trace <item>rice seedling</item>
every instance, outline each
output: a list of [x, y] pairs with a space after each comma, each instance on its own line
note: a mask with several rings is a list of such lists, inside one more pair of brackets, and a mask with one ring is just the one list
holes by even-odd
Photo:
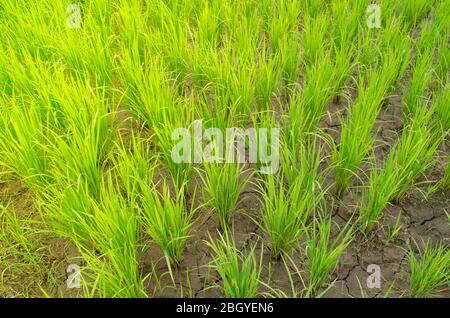
[[361, 18], [367, 7], [368, 1], [365, 0], [361, 1], [351, 1], [346, 0], [342, 1], [331, 1], [331, 12], [334, 24], [339, 25], [340, 27], [331, 29], [331, 36], [336, 47], [340, 50], [351, 46], [358, 33], [359, 26], [358, 22]]
[[280, 176], [278, 180], [273, 176], [268, 176], [262, 183], [260, 187], [260, 191], [263, 198], [264, 209], [261, 221], [255, 221], [270, 239], [270, 243], [269, 247], [272, 253], [273, 258], [278, 259], [284, 254], [288, 254], [297, 246], [299, 238], [304, 234], [306, 227], [306, 222], [309, 216], [320, 204], [323, 198], [324, 192], [321, 188], [320, 183], [320, 175], [317, 171], [320, 161], [320, 155], [316, 154], [311, 157], [305, 151], [300, 158], [298, 173], [288, 185], [288, 189], [285, 188], [283, 175]]
[[0, 100], [2, 105], [0, 119], [0, 165], [10, 171], [15, 173], [27, 183], [29, 187], [36, 191], [48, 185], [51, 179], [48, 170], [50, 162], [48, 155], [45, 150], [45, 137], [46, 131], [37, 105], [33, 103], [30, 105], [20, 105], [14, 98], [11, 102], [10, 107], [6, 106], [6, 101]]
[[197, 28], [196, 37], [198, 42], [206, 45], [215, 47], [219, 44], [220, 40], [220, 23], [219, 16], [214, 13], [218, 11], [219, 3], [215, 2], [211, 5], [216, 7], [210, 8], [210, 4], [206, 3], [200, 10], [196, 16], [197, 21], [196, 22]]
[[[102, 177], [102, 168], [112, 145], [112, 141], [114, 137], [114, 131], [110, 129], [115, 117], [115, 112], [109, 110], [109, 103], [103, 95], [104, 91], [96, 94], [83, 93], [82, 88], [78, 92], [72, 89], [68, 86], [62, 86], [62, 95], [60, 98], [61, 103], [63, 120], [66, 126], [65, 134], [61, 134], [53, 130], [49, 133], [48, 142], [49, 155], [52, 161], [51, 169], [53, 174], [65, 174], [69, 181], [69, 183], [74, 182], [80, 178], [86, 180], [94, 196], [99, 196]], [[63, 91], [64, 87], [68, 91]], [[64, 101], [64, 97], [69, 98]]]
[[[199, 55], [193, 66], [200, 69], [194, 73], [196, 77], [203, 76], [207, 78], [199, 81], [202, 85], [207, 87], [210, 83], [214, 92], [213, 105], [215, 111], [223, 120], [232, 121], [232, 119], [240, 116], [247, 118], [252, 109], [251, 109], [256, 89], [255, 82], [258, 82], [257, 77], [257, 69], [254, 64], [256, 56], [255, 50], [246, 46], [240, 52], [235, 52], [231, 42], [227, 42], [224, 47], [220, 49], [218, 54], [215, 50], [208, 50], [206, 54]], [[260, 80], [258, 85], [267, 85], [275, 89], [276, 76], [277, 71], [273, 65], [264, 68], [262, 71], [272, 79], [266, 79], [260, 75]], [[272, 93], [269, 93], [267, 99], [271, 97]], [[204, 60], [211, 61], [205, 64]], [[200, 64], [200, 66], [195, 65]]]
[[205, 162], [204, 165], [205, 176], [201, 176], [204, 187], [206, 201], [212, 209], [211, 213], [217, 217], [220, 229], [226, 229], [228, 225], [240, 196], [251, 176], [251, 174], [244, 170], [243, 165], [231, 163], [209, 163]]
[[100, 184], [100, 192], [98, 197], [93, 195], [87, 181], [80, 181], [77, 185], [64, 184], [66, 178], [57, 179], [57, 183], [39, 195], [42, 217], [47, 219], [59, 235], [70, 238], [81, 254], [86, 264], [83, 270], [83, 284], [90, 293], [103, 297], [140, 297], [145, 296], [145, 289], [138, 268], [137, 257], [138, 241], [141, 233], [138, 224], [138, 216], [134, 201], [129, 202], [116, 191], [117, 186], [109, 174]]
[[[150, 59], [146, 56], [150, 53], [145, 50], [142, 57], [139, 55], [137, 50], [127, 50], [122, 52], [121, 60], [121, 80], [124, 90], [125, 95], [124, 102], [130, 111], [138, 118], [143, 120], [149, 127], [153, 127], [159, 124], [162, 120], [162, 113], [171, 107], [174, 102], [174, 89], [172, 85], [168, 74], [163, 67], [160, 59], [156, 58]], [[145, 60], [149, 65], [143, 63]]]
[[161, 193], [157, 192], [156, 188], [150, 188], [148, 193], [143, 194], [142, 200], [142, 212], [144, 219], [145, 230], [156, 244], [162, 249], [169, 265], [176, 266], [180, 263], [183, 251], [187, 240], [189, 236], [189, 231], [194, 222], [193, 215], [195, 211], [192, 206], [186, 208], [186, 201], [184, 197], [184, 187], [179, 188], [174, 198], [172, 197], [166, 180], [163, 180], [162, 189]]
[[370, 231], [378, 221], [382, 211], [389, 202], [395, 192], [398, 180], [398, 171], [394, 159], [388, 157], [382, 169], [373, 169], [370, 174], [368, 184], [369, 182], [368, 189], [363, 192], [361, 201], [359, 223], [361, 224], [361, 228], [366, 231]]
[[271, 176], [263, 184], [260, 191], [263, 197], [264, 209], [261, 221], [255, 221], [266, 234], [269, 238], [270, 243], [269, 246], [273, 258], [278, 259], [284, 254], [288, 254], [297, 246], [299, 238], [304, 234], [304, 225], [301, 219], [302, 215], [298, 215], [299, 212], [290, 207], [290, 199], [297, 197], [300, 190], [300, 186], [295, 187], [291, 190], [285, 190], [282, 177], [279, 182], [275, 177]]
[[[0, 254], [2, 260], [0, 263], [3, 269], [7, 270], [8, 266], [22, 267], [24, 271], [39, 271], [42, 265], [41, 255], [37, 249], [34, 241], [36, 238], [39, 230], [33, 226], [33, 221], [26, 218], [24, 219], [20, 218], [15, 209], [8, 206], [0, 205], [0, 212], [1, 228], [0, 226], [1, 250]], [[16, 258], [22, 260], [14, 264], [7, 264], [8, 254], [13, 252]], [[2, 273], [2, 278], [5, 273]]]
[[272, 96], [276, 93], [281, 77], [281, 71], [279, 59], [280, 59], [278, 54], [268, 59], [266, 56], [266, 51], [264, 48], [262, 53], [258, 60], [258, 67], [255, 71], [255, 94], [257, 105], [257, 110], [262, 111], [270, 109], [270, 103]]
[[89, 245], [91, 241], [89, 230], [93, 225], [92, 206], [93, 202], [89, 187], [86, 180], [80, 179], [76, 180], [73, 184], [68, 181], [65, 175], [55, 175], [56, 182], [38, 194], [39, 210], [41, 215], [52, 227], [55, 233], [59, 235], [70, 239], [81, 244]]
[[[306, 293], [306, 297], [317, 296], [321, 288], [324, 287], [327, 279], [337, 267], [340, 257], [353, 238], [352, 229], [348, 223], [341, 229], [335, 238], [332, 238], [331, 233], [332, 222], [330, 218], [320, 217], [316, 216], [310, 228], [306, 249], [307, 266], [307, 270], [309, 274], [309, 281]], [[329, 289], [333, 282], [324, 289]]]
[[92, 243], [97, 253], [83, 243], [76, 244], [87, 264], [83, 272], [85, 277], [83, 283], [90, 287], [92, 291], [102, 297], [146, 297], [145, 288], [138, 264], [138, 241], [141, 233], [138, 222], [138, 216], [134, 202], [128, 202], [115, 192], [115, 186], [110, 176], [102, 188], [102, 203], [92, 202], [92, 213], [94, 222], [90, 223], [91, 227], [87, 229]]
[[258, 295], [262, 266], [262, 252], [258, 262], [255, 250], [256, 245], [254, 245], [245, 252], [241, 250], [236, 246], [236, 242], [230, 238], [227, 230], [223, 235], [219, 233], [219, 238], [214, 241], [211, 237], [207, 243], [215, 254], [211, 262], [210, 267], [217, 271], [222, 281], [222, 287], [225, 297], [232, 298], [254, 298]]
[[332, 62], [331, 54], [327, 53], [321, 60], [307, 69], [306, 74], [305, 83], [299, 92], [295, 93], [291, 100], [289, 111], [289, 126], [295, 138], [299, 138], [305, 134], [314, 132], [317, 128], [317, 124], [324, 114], [327, 107], [335, 91], [334, 85], [337, 81]]
[[154, 181], [154, 173], [158, 165], [157, 157], [152, 156], [150, 145], [150, 140], [146, 138], [140, 133], [132, 133], [129, 141], [126, 141], [122, 136], [115, 146], [116, 154], [111, 160], [113, 168], [113, 172], [116, 172], [118, 178], [123, 186], [123, 190], [125, 191], [128, 198], [136, 200], [146, 191], [148, 186], [152, 185]]
[[447, 84], [441, 89], [433, 96], [433, 103], [435, 106], [435, 110], [438, 128], [442, 131], [443, 134], [450, 132], [450, 113], [448, 110], [448, 102], [450, 99], [450, 85], [448, 81]]
[[303, 24], [302, 43], [305, 51], [304, 53], [304, 57], [306, 65], [315, 65], [321, 58], [325, 56], [327, 49], [326, 44], [327, 46], [326, 36], [328, 31], [329, 25], [328, 17], [324, 14], [314, 17], [314, 18], [308, 15], [304, 18]]
[[281, 38], [279, 42], [281, 61], [281, 74], [287, 88], [291, 88], [296, 81], [300, 73], [301, 69], [301, 53], [300, 42], [298, 38], [300, 36], [296, 33], [290, 35], [286, 35]]
[[441, 179], [440, 183], [444, 189], [448, 190], [449, 188], [450, 190], [450, 161], [448, 161], [444, 174], [443, 178]]
[[318, 143], [322, 141], [320, 137], [314, 137], [310, 140], [304, 141], [296, 141], [289, 140], [289, 137], [286, 137], [283, 146], [284, 149], [281, 155], [281, 168], [288, 185], [291, 186], [298, 182], [300, 182], [304, 188], [313, 193], [313, 187], [319, 187], [323, 179], [324, 172], [320, 171], [320, 167], [323, 162], [324, 146], [320, 146]]
[[[396, 201], [400, 200], [418, 177], [432, 164], [434, 155], [442, 139], [442, 134], [431, 125], [419, 127], [419, 125], [426, 125], [427, 121], [429, 121], [430, 114], [423, 114], [431, 110], [423, 109], [422, 114], [418, 114], [415, 119], [415, 123], [411, 125], [410, 129], [407, 134], [402, 134], [400, 141], [400, 145], [396, 150], [396, 165], [402, 168], [399, 171], [399, 178], [400, 182], [392, 199]], [[434, 113], [432, 109], [430, 113]]]
[[372, 134], [372, 130], [379, 113], [381, 109], [383, 100], [390, 89], [397, 72], [397, 67], [391, 60], [387, 60], [380, 70], [371, 71], [367, 76], [367, 86], [365, 87], [366, 78], [362, 75], [359, 79], [359, 95], [353, 106], [349, 108], [347, 116], [343, 121], [341, 136], [339, 147], [335, 149], [332, 155], [332, 160], [335, 167], [335, 191], [340, 196], [351, 184], [354, 176], [360, 164], [373, 148], [374, 138]]
[[410, 27], [416, 26], [419, 21], [431, 10], [435, 1], [433, 0], [414, 0], [408, 1], [400, 1], [396, 4], [401, 17], [404, 23]]
[[377, 47], [378, 58], [375, 58], [373, 65], [378, 66], [388, 65], [391, 63], [396, 66], [396, 71], [395, 75], [392, 79], [391, 88], [395, 86], [403, 75], [405, 71], [409, 61], [412, 42], [404, 25], [396, 19], [390, 19], [384, 31], [380, 36], [378, 40]]
[[401, 218], [401, 214], [399, 213], [397, 217], [393, 226], [388, 226], [386, 232], [386, 239], [385, 237], [384, 242], [387, 246], [388, 245], [395, 240], [402, 228], [401, 223], [400, 225]]
[[301, 10], [299, 1], [283, 1], [278, 3], [274, 3], [275, 8], [269, 11], [267, 8], [272, 4], [268, 1], [266, 7], [267, 12], [265, 15], [265, 22], [267, 38], [269, 39], [270, 46], [273, 52], [279, 52], [281, 42], [285, 40], [287, 34], [294, 33], [298, 30], [298, 23], [299, 15]]
[[417, 257], [414, 251], [410, 250], [408, 256], [410, 267], [409, 292], [410, 297], [422, 297], [433, 296], [438, 294], [447, 288], [450, 281], [450, 252], [443, 244], [433, 247], [428, 244], [421, 250], [419, 250]]
[[416, 57], [416, 63], [414, 67], [413, 74], [407, 90], [406, 94], [403, 95], [403, 114], [406, 122], [408, 121], [417, 108], [423, 104], [422, 100], [424, 97], [425, 92], [431, 81], [433, 73], [432, 65], [434, 52], [430, 50], [421, 54]]
[[371, 230], [378, 220], [383, 209], [389, 201], [397, 201], [404, 196], [406, 192], [412, 185], [418, 176], [423, 173], [432, 162], [434, 154], [441, 140], [442, 136], [430, 123], [431, 116], [433, 115], [433, 108], [429, 109], [424, 106], [417, 111], [410, 125], [405, 127], [400, 138], [390, 151], [382, 169], [380, 170], [375, 169], [371, 171], [368, 188], [363, 193], [363, 197], [361, 201], [360, 216], [361, 227], [365, 230]]
[[[171, 106], [171, 108], [164, 111], [160, 121], [153, 126], [153, 130], [157, 141], [158, 148], [160, 152], [160, 156], [168, 170], [174, 185], [179, 189], [187, 184], [192, 176], [193, 172], [192, 162], [194, 154], [191, 152], [181, 155], [187, 157], [187, 160], [183, 160], [182, 162], [176, 162], [173, 158], [173, 153], [179, 149], [176, 146], [181, 139], [185, 138], [185, 130], [181, 131], [177, 130], [189, 125], [187, 129], [191, 130], [195, 128], [192, 126], [194, 109], [193, 104], [193, 98], [190, 97], [186, 100], [180, 99], [176, 105]], [[195, 143], [193, 139], [191, 143]]]
[[150, 46], [155, 48], [160, 53], [168, 67], [168, 70], [173, 73], [175, 78], [182, 82], [188, 75], [189, 40], [189, 31], [186, 23], [184, 23], [183, 19], [179, 19], [178, 12], [172, 8], [163, 1], [158, 1], [151, 12], [150, 16], [155, 18], [155, 22], [158, 26], [157, 30], [160, 32], [155, 32], [151, 38], [147, 42]]

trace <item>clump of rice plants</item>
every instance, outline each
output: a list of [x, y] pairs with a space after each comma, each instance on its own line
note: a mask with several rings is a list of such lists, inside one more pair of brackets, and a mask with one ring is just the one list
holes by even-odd
[[323, 148], [320, 144], [323, 140], [316, 136], [312, 136], [306, 141], [295, 143], [285, 134], [283, 148], [280, 159], [281, 170], [278, 174], [262, 177], [259, 191], [263, 198], [264, 211], [261, 221], [256, 221], [270, 239], [269, 247], [274, 258], [278, 260], [283, 254], [288, 254], [297, 247], [297, 242], [304, 233], [308, 218], [311, 214], [322, 202], [325, 192], [322, 188], [324, 173], [320, 168], [322, 162]]
[[392, 78], [395, 73], [395, 68], [390, 65], [386, 65], [386, 67], [381, 69], [379, 72], [375, 71], [371, 72], [367, 81], [367, 87], [364, 87], [365, 77], [359, 78], [359, 95], [354, 105], [349, 108], [347, 117], [343, 122], [343, 126], [341, 134], [341, 140], [339, 148], [335, 149], [332, 156], [332, 160], [335, 166], [335, 191], [340, 196], [348, 187], [351, 183], [354, 175], [361, 162], [372, 149], [374, 140], [372, 134], [372, 129], [382, 105], [384, 97], [390, 87]]
[[449, 160], [446, 167], [443, 178], [441, 179], [440, 183], [444, 189], [448, 190], [449, 188], [450, 190], [450, 160]]
[[290, 190], [286, 190], [282, 178], [278, 180], [274, 176], [270, 176], [264, 182], [261, 188], [261, 194], [263, 197], [264, 209], [261, 221], [256, 221], [268, 237], [270, 242], [269, 246], [273, 258], [278, 259], [284, 254], [288, 254], [297, 246], [299, 238], [304, 234], [304, 225], [298, 211], [290, 207], [290, 199], [298, 196], [301, 189], [298, 185]]
[[352, 1], [345, 0], [341, 1], [332, 1], [330, 5], [334, 23], [335, 23], [342, 27], [331, 29], [331, 33], [332, 39], [338, 51], [343, 50], [347, 50], [351, 45], [358, 33], [359, 25], [359, 19], [361, 18], [363, 10], [366, 10], [367, 4], [363, 1]]
[[435, 1], [434, 0], [428, 1], [430, 0], [415, 0], [407, 1], [409, 0], [404, 0], [396, 3], [400, 15], [404, 23], [410, 27], [416, 26], [419, 21], [430, 11]]
[[251, 175], [251, 174], [244, 175], [245, 171], [243, 165], [232, 163], [208, 163], [204, 162], [205, 177], [201, 176], [205, 189], [205, 198], [212, 209], [212, 214], [216, 216], [218, 220], [221, 229], [226, 229], [232, 216], [235, 207], [238, 202], [241, 193], [245, 187]]
[[272, 57], [268, 58], [266, 55], [267, 50], [263, 49], [263, 53], [258, 58], [258, 66], [255, 70], [255, 94], [257, 105], [257, 110], [262, 111], [270, 109], [270, 104], [272, 96], [275, 94], [279, 85], [281, 78], [280, 58], [278, 54]]
[[[309, 216], [321, 202], [324, 193], [318, 182], [320, 177], [316, 175], [317, 171], [305, 162], [300, 161], [300, 166], [305, 165], [301, 169], [301, 173], [287, 185], [283, 184], [284, 177], [277, 178], [270, 176], [265, 179], [260, 187], [260, 192], [263, 197], [264, 210], [261, 221], [256, 221], [269, 238], [270, 242], [269, 246], [273, 258], [278, 259], [283, 255], [292, 252], [298, 245], [298, 240], [304, 235], [306, 227], [306, 222]], [[317, 163], [316, 160], [310, 163]]]
[[[93, 222], [87, 223], [87, 230], [91, 242], [91, 246], [75, 241], [75, 242], [87, 265], [83, 272], [86, 276], [84, 282], [90, 288], [92, 292], [103, 297], [146, 297], [144, 282], [139, 269], [138, 258], [138, 248], [141, 231], [139, 227], [137, 211], [133, 201], [128, 202], [120, 195], [116, 194], [114, 182], [110, 176], [102, 188], [101, 197], [103, 201], [99, 204], [93, 202], [91, 208]], [[99, 254], [92, 252], [92, 246], [97, 250]]]
[[[144, 121], [150, 127], [156, 126], [162, 119], [162, 113], [171, 107], [174, 102], [174, 84], [171, 80], [167, 72], [164, 68], [160, 58], [154, 58], [150, 59], [147, 57], [148, 51], [144, 52], [143, 56], [139, 56], [139, 51], [135, 50], [127, 50], [122, 52], [121, 63], [122, 70], [120, 73], [124, 89], [124, 103], [134, 116]], [[149, 65], [144, 65], [142, 61], [148, 61]]]
[[301, 63], [302, 59], [299, 57], [301, 53], [300, 42], [298, 38], [300, 36], [294, 32], [293, 34], [289, 34], [282, 37], [279, 44], [280, 48], [281, 62], [281, 75], [284, 80], [286, 88], [291, 88], [296, 81], [300, 73], [301, 69]]
[[450, 252], [447, 247], [443, 244], [433, 247], [428, 244], [421, 250], [419, 250], [417, 257], [414, 251], [410, 250], [408, 256], [410, 267], [409, 290], [410, 297], [430, 297], [435, 296], [447, 288], [450, 282]]
[[301, 183], [305, 191], [313, 193], [320, 188], [320, 184], [323, 179], [324, 172], [320, 170], [321, 165], [324, 161], [324, 146], [319, 145], [320, 142], [328, 142], [317, 136], [314, 136], [305, 141], [295, 141], [284, 135], [283, 151], [281, 154], [281, 168], [283, 175], [286, 179], [288, 185], [291, 186], [297, 183]]
[[54, 129], [49, 132], [48, 140], [50, 144], [48, 153], [52, 160], [51, 170], [54, 175], [59, 175], [58, 179], [65, 176], [68, 183], [76, 183], [81, 178], [86, 181], [93, 196], [99, 196], [102, 180], [102, 171], [111, 147], [115, 132], [111, 128], [115, 119], [115, 109], [111, 105], [112, 101], [107, 98], [105, 89], [91, 90], [89, 86], [89, 81], [83, 81], [73, 88], [72, 83], [68, 81], [61, 84], [61, 89], [58, 98], [61, 109], [62, 132]]
[[0, 165], [24, 179], [30, 188], [38, 191], [48, 185], [51, 178], [48, 172], [50, 162], [49, 157], [45, 149], [45, 128], [37, 105], [33, 103], [30, 105], [18, 105], [16, 101], [12, 100], [11, 104], [8, 108], [5, 101], [0, 99], [0, 103], [2, 104], [0, 120]]
[[[328, 278], [337, 267], [340, 257], [343, 253], [353, 237], [352, 230], [348, 222], [339, 232], [335, 238], [331, 237], [332, 219], [319, 216], [315, 218], [308, 232], [308, 239], [306, 247], [307, 270], [309, 275], [309, 281], [306, 293], [307, 296], [316, 296], [320, 294], [320, 290], [325, 284]], [[333, 283], [331, 283], [325, 290], [329, 289]]]
[[256, 244], [245, 252], [241, 250], [236, 246], [236, 242], [230, 238], [227, 230], [224, 235], [220, 234], [218, 239], [214, 240], [210, 237], [210, 239], [207, 243], [214, 253], [213, 259], [210, 265], [213, 269], [217, 271], [221, 279], [222, 283], [221, 287], [224, 293], [225, 297], [234, 298], [254, 298], [258, 296], [262, 266], [262, 252], [258, 261], [255, 250]]
[[136, 207], [133, 201], [129, 202], [115, 190], [117, 186], [110, 173], [100, 184], [100, 192], [98, 196], [91, 194], [88, 182], [80, 179], [78, 185], [64, 184], [67, 179], [58, 180], [58, 183], [39, 195], [43, 217], [47, 217], [58, 234], [70, 238], [86, 262], [83, 274], [84, 278], [82, 282], [89, 294], [104, 297], [142, 297], [146, 295], [143, 281], [138, 269], [137, 253], [140, 236]]
[[192, 97], [188, 97], [186, 100], [181, 99], [174, 105], [169, 108], [162, 111], [161, 121], [156, 123], [153, 128], [159, 151], [163, 163], [168, 170], [174, 185], [179, 189], [184, 186], [187, 185], [193, 173], [192, 161], [193, 155], [191, 152], [180, 154], [188, 159], [181, 162], [176, 162], [173, 158], [173, 153], [176, 151], [180, 151], [176, 146], [179, 141], [185, 137], [184, 133], [185, 131], [178, 131], [178, 129], [184, 128], [189, 125], [186, 129], [194, 129], [191, 124], [193, 120], [193, 114], [194, 110]]
[[174, 197], [172, 196], [166, 180], [163, 181], [161, 194], [154, 187], [149, 189], [148, 193], [143, 193], [141, 200], [142, 202], [142, 212], [144, 219], [145, 230], [156, 244], [161, 248], [169, 264], [176, 266], [180, 263], [186, 242], [189, 236], [189, 231], [193, 224], [194, 220], [193, 218], [195, 210], [191, 207], [187, 207], [184, 195], [184, 187], [177, 189]]
[[300, 137], [303, 134], [315, 132], [317, 128], [317, 124], [324, 114], [327, 106], [335, 92], [335, 83], [340, 82], [336, 77], [338, 76], [334, 71], [331, 54], [328, 51], [320, 60], [307, 68], [305, 83], [299, 92], [295, 93], [291, 101], [289, 111], [289, 126], [296, 136]]
[[448, 110], [448, 102], [450, 99], [450, 82], [446, 82], [448, 83], [438, 91], [433, 97], [433, 103], [435, 106], [435, 110], [436, 118], [438, 123], [437, 124], [442, 131], [443, 135], [450, 132], [450, 113]]
[[304, 58], [307, 65], [314, 65], [324, 56], [327, 49], [326, 45], [329, 42], [325, 40], [328, 31], [329, 25], [329, 20], [325, 13], [316, 17], [312, 17], [307, 14], [303, 22], [303, 26], [304, 30], [302, 40], [303, 47], [305, 48]]
[[120, 184], [122, 185], [127, 197], [138, 200], [148, 188], [150, 186], [154, 183], [154, 174], [155, 170], [158, 166], [158, 158], [154, 155], [152, 155], [150, 147], [151, 146], [149, 138], [145, 138], [141, 133], [133, 133], [131, 135], [129, 140], [125, 140], [125, 137], [121, 137], [115, 145], [111, 160], [115, 176], [120, 180]]
[[367, 189], [363, 191], [363, 196], [361, 201], [360, 216], [361, 227], [365, 230], [369, 230], [373, 228], [386, 204], [393, 200], [398, 200], [404, 196], [406, 192], [412, 185], [414, 181], [421, 174], [429, 167], [433, 160], [433, 156], [442, 138], [442, 133], [431, 124], [431, 118], [433, 114], [433, 108], [429, 109], [424, 104], [416, 113], [413, 119], [409, 125], [405, 127], [400, 138], [390, 151], [382, 169], [373, 169], [371, 172]]
[[409, 120], [411, 115], [415, 113], [416, 108], [421, 107], [426, 90], [430, 83], [432, 78], [433, 72], [432, 64], [433, 60], [434, 53], [431, 49], [425, 52], [420, 54], [416, 57], [416, 63], [414, 67], [413, 74], [407, 91], [403, 99], [403, 112], [405, 121]]

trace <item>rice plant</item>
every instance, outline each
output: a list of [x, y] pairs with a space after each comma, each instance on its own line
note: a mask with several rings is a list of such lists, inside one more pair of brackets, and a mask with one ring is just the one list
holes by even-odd
[[410, 117], [414, 114], [415, 110], [423, 104], [423, 100], [425, 92], [431, 81], [433, 73], [432, 65], [434, 52], [429, 50], [416, 57], [416, 63], [414, 67], [413, 74], [410, 82], [409, 87], [403, 99], [403, 112], [405, 121], [408, 121]]
[[[337, 267], [340, 257], [351, 241], [353, 237], [352, 229], [348, 222], [338, 233], [334, 239], [331, 235], [332, 222], [330, 218], [316, 217], [310, 228], [306, 249], [307, 269], [309, 276], [309, 281], [306, 294], [308, 297], [316, 295], [320, 290], [320, 288], [324, 287], [328, 278]], [[326, 289], [327, 291], [333, 282]]]
[[273, 175], [262, 182], [260, 188], [260, 192], [263, 197], [264, 210], [261, 221], [255, 221], [266, 234], [270, 242], [269, 246], [273, 258], [278, 259], [283, 255], [291, 253], [298, 245], [298, 241], [305, 233], [307, 219], [321, 201], [321, 192], [316, 187], [315, 180], [311, 180], [304, 178], [298, 178], [286, 190], [283, 177], [277, 180]]
[[257, 105], [257, 110], [262, 111], [270, 109], [270, 103], [273, 96], [276, 92], [278, 88], [281, 78], [280, 58], [278, 54], [270, 58], [266, 57], [266, 50], [263, 50], [263, 54], [258, 58], [258, 67], [255, 71], [255, 94]]
[[327, 17], [323, 14], [313, 18], [307, 14], [303, 22], [303, 34], [302, 43], [305, 50], [304, 56], [307, 65], [313, 65], [317, 63], [320, 58], [324, 57], [327, 49], [326, 44], [328, 43], [325, 40], [329, 26], [329, 21]]
[[428, 242], [425, 247], [421, 250], [417, 256], [412, 250], [409, 251], [408, 258], [410, 267], [409, 290], [410, 297], [428, 297], [436, 295], [448, 288], [450, 281], [450, 252], [443, 243], [435, 247], [430, 246]]
[[122, 185], [127, 197], [139, 201], [139, 197], [143, 195], [150, 185], [154, 184], [154, 173], [158, 166], [158, 158], [152, 154], [150, 147], [150, 142], [149, 138], [145, 138], [141, 133], [134, 133], [133, 131], [129, 140], [125, 140], [125, 137], [121, 137], [115, 145], [111, 160], [112, 161], [113, 171]]
[[226, 229], [228, 225], [240, 196], [248, 181], [251, 176], [251, 174], [244, 175], [245, 171], [243, 165], [231, 163], [212, 163], [204, 163], [205, 176], [201, 176], [204, 186], [205, 198], [212, 209], [211, 213], [217, 217], [221, 229]]
[[351, 184], [354, 176], [359, 166], [365, 157], [369, 154], [373, 147], [374, 139], [372, 133], [373, 126], [381, 109], [382, 103], [390, 87], [396, 72], [396, 66], [389, 62], [379, 71], [373, 71], [368, 76], [368, 80], [367, 87], [364, 87], [365, 77], [359, 78], [359, 94], [354, 106], [350, 107], [346, 118], [343, 123], [339, 148], [334, 150], [332, 157], [335, 167], [335, 191], [340, 196]]
[[145, 230], [156, 244], [162, 249], [167, 260], [170, 265], [176, 266], [180, 263], [186, 242], [189, 237], [189, 231], [194, 222], [193, 215], [195, 211], [192, 206], [187, 208], [184, 196], [184, 187], [180, 187], [173, 198], [166, 180], [164, 180], [162, 186], [161, 194], [154, 188], [149, 188], [147, 193], [144, 193], [141, 199], [142, 203], [142, 212], [144, 219]]
[[324, 161], [323, 154], [325, 153], [324, 148], [319, 143], [324, 141], [319, 137], [313, 137], [309, 140], [303, 141], [298, 141], [290, 140], [289, 136], [285, 134], [283, 146], [283, 151], [281, 155], [281, 168], [288, 185], [291, 186], [298, 182], [300, 182], [305, 189], [310, 189], [312, 194], [314, 186], [319, 187], [323, 178], [324, 172], [320, 170], [321, 165]]
[[425, 105], [417, 111], [410, 125], [405, 127], [399, 140], [393, 147], [389, 153], [382, 169], [373, 169], [370, 175], [368, 188], [363, 192], [363, 196], [361, 200], [360, 217], [361, 226], [364, 230], [371, 230], [378, 220], [383, 209], [388, 202], [398, 200], [404, 196], [406, 192], [413, 184], [417, 177], [421, 174], [429, 167], [433, 160], [433, 156], [442, 138], [442, 134], [432, 126], [430, 120], [433, 113], [433, 108], [428, 109]]
[[450, 129], [450, 112], [448, 112], [448, 102], [450, 99], [450, 85], [448, 81], [447, 83], [442, 89], [438, 90], [436, 94], [432, 97], [434, 98], [433, 103], [435, 106], [435, 110], [438, 128], [440, 128], [443, 134], [449, 133]]
[[39, 191], [40, 188], [45, 188], [51, 181], [51, 177], [48, 172], [50, 160], [45, 148], [46, 141], [45, 140], [46, 129], [43, 125], [42, 119], [36, 104], [26, 105], [18, 105], [16, 101], [12, 100], [11, 106], [7, 107], [6, 102], [0, 100], [2, 107], [0, 121], [0, 165], [24, 179], [30, 188]]
[[209, 247], [213, 250], [214, 254], [210, 267], [217, 271], [221, 279], [222, 283], [221, 287], [224, 293], [225, 297], [232, 298], [254, 298], [258, 296], [262, 265], [262, 252], [259, 261], [255, 251], [256, 245], [254, 245], [246, 251], [240, 249], [236, 246], [236, 242], [230, 238], [227, 231], [223, 235], [219, 233], [219, 238], [215, 240], [211, 238], [207, 243]]
[[[174, 105], [162, 111], [162, 116], [159, 122], [155, 123], [153, 129], [162, 161], [169, 172], [174, 185], [179, 189], [183, 186], [187, 185], [193, 173], [193, 168], [192, 164], [194, 156], [192, 152], [193, 146], [185, 153], [180, 154], [184, 159], [180, 162], [176, 162], [173, 157], [173, 153], [180, 150], [175, 146], [186, 137], [186, 130], [178, 130], [183, 128], [190, 132], [194, 128], [192, 123], [194, 107], [192, 106], [194, 98], [190, 97], [185, 100], [181, 99]], [[194, 139], [188, 144], [194, 143]]]
[[115, 132], [111, 128], [115, 119], [115, 109], [110, 105], [111, 101], [105, 96], [106, 92], [102, 89], [92, 91], [89, 87], [89, 81], [78, 83], [73, 90], [71, 82], [61, 83], [58, 99], [61, 109], [62, 132], [54, 129], [49, 132], [48, 141], [48, 153], [52, 160], [51, 170], [53, 174], [65, 175], [69, 183], [75, 183], [80, 178], [86, 181], [95, 197], [99, 196], [102, 179], [102, 168], [111, 148]]
[[91, 223], [92, 227], [87, 229], [93, 245], [100, 255], [93, 253], [89, 246], [82, 244], [78, 247], [84, 259], [88, 264], [84, 271], [86, 276], [85, 283], [101, 296], [112, 297], [145, 297], [146, 293], [138, 262], [138, 248], [141, 231], [138, 222], [138, 215], [133, 201], [129, 202], [115, 192], [112, 177], [106, 181], [102, 195], [102, 201], [100, 205], [93, 203], [92, 208], [92, 213], [95, 221]]
[[289, 126], [294, 135], [299, 137], [304, 134], [316, 132], [317, 128], [317, 124], [323, 116], [329, 103], [336, 92], [336, 83], [340, 83], [342, 74], [337, 73], [334, 69], [331, 55], [328, 51], [319, 61], [307, 68], [305, 83], [299, 92], [295, 93], [290, 103], [289, 114], [290, 117]]
[[450, 190], [450, 161], [448, 161], [448, 162], [445, 169], [443, 178], [441, 179], [440, 183], [444, 189], [448, 190], [449, 188]]
[[142, 297], [146, 295], [143, 280], [139, 273], [137, 256], [138, 244], [140, 237], [136, 207], [133, 201], [129, 202], [115, 191], [116, 185], [110, 174], [106, 179], [100, 183], [100, 193], [98, 197], [91, 194], [87, 180], [76, 185], [65, 184], [66, 189], [62, 188], [64, 179], [40, 195], [43, 217], [48, 217], [57, 233], [71, 239], [87, 263], [85, 269], [83, 284], [90, 293], [103, 297]]
[[415, 26], [431, 9], [435, 1], [434, 0], [428, 1], [430, 0], [412, 0], [410, 1], [400, 1], [397, 3], [398, 11], [400, 11], [404, 23], [411, 27]]
[[286, 35], [281, 38], [279, 46], [280, 46], [281, 64], [281, 74], [287, 88], [291, 88], [296, 81], [299, 75], [300, 75], [302, 58], [300, 56], [301, 52], [300, 43], [298, 34], [295, 33], [291, 35]]

